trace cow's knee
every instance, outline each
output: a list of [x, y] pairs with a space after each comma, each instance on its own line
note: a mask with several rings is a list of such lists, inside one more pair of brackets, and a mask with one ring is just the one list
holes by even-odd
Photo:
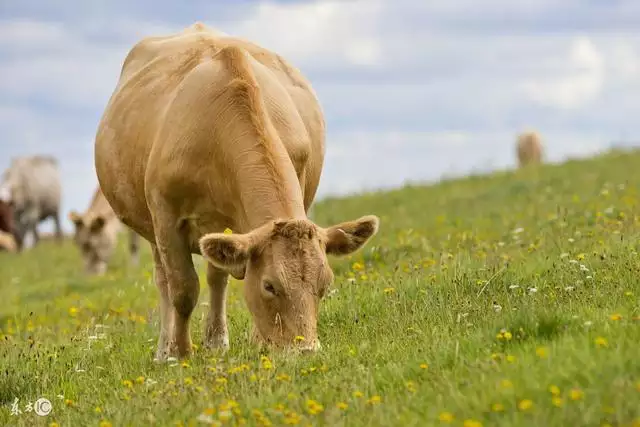
[[173, 307], [180, 316], [187, 319], [191, 314], [196, 306], [199, 294], [198, 286], [189, 286], [181, 283], [179, 289], [175, 289], [175, 287], [171, 287], [171, 299]]

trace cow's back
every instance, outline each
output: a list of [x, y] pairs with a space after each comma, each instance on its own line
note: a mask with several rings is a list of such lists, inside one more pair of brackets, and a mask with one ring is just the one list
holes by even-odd
[[[298, 71], [279, 56], [249, 42], [237, 38], [221, 37], [219, 33], [192, 27], [182, 32], [169, 36], [144, 39], [133, 47], [124, 62], [120, 78], [101, 121], [96, 141], [96, 168], [105, 197], [124, 223], [133, 228], [149, 240], [152, 240], [152, 220], [146, 196], [145, 181], [150, 154], [163, 126], [179, 126], [181, 121], [167, 112], [186, 78], [200, 65], [210, 61], [224, 48], [230, 46], [238, 47], [251, 56], [258, 81], [277, 81], [286, 93], [294, 112], [286, 111], [284, 120], [278, 118], [273, 103], [264, 102], [272, 114], [272, 120], [293, 162], [298, 152], [305, 164], [299, 177], [303, 183], [306, 207], [310, 203], [316, 192], [324, 157], [324, 121], [318, 100], [310, 85]], [[295, 124], [302, 132], [295, 131], [296, 137], [288, 137], [292, 122], [286, 120], [298, 120]]]

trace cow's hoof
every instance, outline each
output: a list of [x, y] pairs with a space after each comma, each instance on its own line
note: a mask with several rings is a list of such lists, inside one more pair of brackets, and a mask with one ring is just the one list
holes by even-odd
[[224, 352], [228, 351], [230, 347], [229, 343], [229, 339], [227, 334], [218, 334], [220, 335], [209, 336], [205, 339], [204, 344], [205, 348], [212, 350], [220, 350]]

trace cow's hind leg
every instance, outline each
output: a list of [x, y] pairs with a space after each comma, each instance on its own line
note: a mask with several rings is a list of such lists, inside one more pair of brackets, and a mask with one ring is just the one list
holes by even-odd
[[57, 212], [53, 214], [53, 216], [56, 239], [58, 243], [62, 243], [63, 241], [63, 233], [62, 231], [60, 217], [59, 212]]
[[154, 265], [154, 279], [160, 295], [159, 309], [160, 315], [160, 331], [155, 358], [158, 361], [165, 361], [169, 353], [168, 345], [170, 338], [171, 325], [173, 318], [173, 307], [170, 300], [167, 276], [166, 276], [159, 252], [155, 244], [151, 245], [153, 255]]
[[130, 260], [131, 264], [135, 266], [139, 265], [139, 258], [140, 236], [131, 229], [129, 229], [129, 242]]
[[210, 348], [219, 348], [225, 350], [229, 348], [229, 342], [226, 318], [226, 292], [228, 280], [228, 274], [207, 262], [207, 282], [209, 287], [210, 299], [209, 313], [205, 330], [205, 345]]
[[163, 209], [162, 203], [154, 203], [157, 209], [153, 217], [154, 228], [156, 236], [156, 244], [168, 283], [169, 297], [173, 306], [173, 320], [169, 350], [169, 356], [186, 357], [191, 353], [191, 341], [189, 327], [190, 317], [197, 303], [200, 288], [197, 274], [194, 267], [190, 249], [185, 238], [179, 230], [177, 217], [169, 213], [169, 209]]

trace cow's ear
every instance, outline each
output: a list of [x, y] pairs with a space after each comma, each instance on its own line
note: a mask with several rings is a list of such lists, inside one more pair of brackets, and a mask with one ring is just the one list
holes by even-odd
[[199, 244], [202, 256], [206, 259], [213, 265], [230, 274], [235, 278], [240, 280], [244, 278], [247, 263], [249, 259], [252, 247], [252, 242], [250, 236], [246, 234], [238, 234], [210, 233], [201, 238]]
[[81, 216], [75, 211], [70, 211], [68, 215], [68, 219], [78, 228], [82, 226], [83, 222]]
[[349, 254], [361, 248], [372, 237], [377, 233], [379, 226], [379, 220], [377, 216], [372, 215], [368, 215], [355, 220], [341, 223], [325, 229], [326, 237], [326, 253], [339, 256]]

